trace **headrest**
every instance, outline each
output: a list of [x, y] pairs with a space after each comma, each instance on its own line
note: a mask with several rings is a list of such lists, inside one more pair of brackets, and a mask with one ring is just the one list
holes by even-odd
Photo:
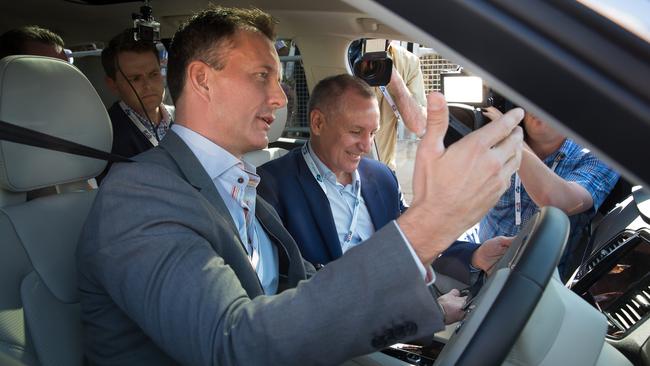
[[277, 141], [281, 136], [286, 124], [288, 116], [287, 108], [286, 106], [282, 108], [275, 111], [275, 119], [271, 126], [271, 127], [268, 133], [269, 144], [270, 143]]
[[[0, 60], [0, 120], [105, 151], [110, 151], [112, 140], [112, 130], [109, 118], [105, 108], [95, 90], [85, 76], [75, 67], [63, 61], [47, 57], [19, 55], [6, 57]], [[0, 141], [0, 188], [15, 192], [22, 192], [49, 186], [92, 178], [101, 173], [106, 165], [105, 161], [68, 154], [4, 141]]]

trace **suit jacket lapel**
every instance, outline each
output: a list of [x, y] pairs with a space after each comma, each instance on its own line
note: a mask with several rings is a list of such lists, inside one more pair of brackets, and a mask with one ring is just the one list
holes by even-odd
[[[239, 244], [232, 247], [237, 250], [236, 257], [240, 263], [244, 257], [249, 270], [240, 271], [238, 275], [242, 281], [244, 287], [251, 298], [263, 293], [258, 277], [248, 262], [248, 257], [244, 246], [240, 239], [238, 230], [223, 200], [219, 194], [214, 184], [198, 160], [186, 144], [177, 134], [170, 130], [160, 144], [159, 147], [167, 151], [178, 167], [185, 180], [199, 191], [212, 205], [216, 210], [215, 220], [219, 222], [221, 227], [225, 228], [229, 231], [225, 235], [230, 240], [234, 240]], [[240, 268], [247, 267], [242, 265]]]
[[388, 223], [389, 219], [388, 217], [389, 211], [379, 187], [376, 182], [371, 171], [364, 162], [364, 158], [359, 165], [358, 170], [361, 177], [361, 193], [376, 231], [380, 229]]
[[192, 185], [220, 212], [228, 214], [223, 217], [228, 220], [228, 225], [238, 237], [238, 231], [226, 206], [218, 192], [213, 182], [203, 168], [201, 164], [189, 148], [176, 133], [171, 130], [161, 142], [160, 146], [169, 152], [171, 156], [176, 162], [179, 168], [188, 182]]
[[301, 153], [295, 154], [298, 166], [297, 172], [297, 176], [314, 219], [320, 232], [322, 240], [330, 255], [330, 260], [334, 260], [342, 256], [342, 252], [336, 228], [327, 197], [318, 184], [307, 166]]
[[279, 259], [280, 275], [287, 275], [287, 280], [285, 284], [281, 284], [278, 290], [280, 291], [284, 288], [292, 288], [296, 286], [299, 281], [306, 278], [303, 260], [297, 245], [291, 236], [282, 225], [278, 217], [274, 214], [272, 206], [258, 196], [256, 202], [256, 216], [260, 223], [267, 233], [272, 242], [277, 246]]

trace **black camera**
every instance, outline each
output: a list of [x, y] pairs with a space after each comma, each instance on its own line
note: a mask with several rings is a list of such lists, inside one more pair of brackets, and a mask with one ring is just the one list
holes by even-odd
[[353, 68], [354, 75], [364, 80], [371, 86], [384, 86], [388, 84], [390, 80], [392, 72], [393, 64], [392, 60], [386, 51], [382, 51], [378, 52], [368, 52], [355, 61]]
[[134, 25], [133, 30], [134, 40], [139, 41], [156, 42], [160, 41], [160, 23], [156, 21], [152, 15], [152, 9], [146, 1], [144, 6], [140, 7], [140, 14], [133, 13], [132, 15]]

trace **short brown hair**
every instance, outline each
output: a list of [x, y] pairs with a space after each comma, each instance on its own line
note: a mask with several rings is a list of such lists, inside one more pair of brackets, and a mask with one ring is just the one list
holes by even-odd
[[211, 7], [192, 16], [188, 21], [181, 25], [173, 37], [169, 50], [167, 81], [171, 96], [175, 103], [180, 96], [185, 82], [185, 70], [190, 62], [197, 60], [203, 61], [217, 69], [221, 69], [225, 66], [224, 59], [225, 51], [231, 49], [233, 37], [238, 30], [246, 30], [260, 32], [273, 42], [275, 38], [275, 20], [268, 14], [256, 8], [245, 9], [210, 6]]
[[26, 44], [30, 42], [37, 42], [49, 45], [60, 46], [58, 47], [64, 48], [64, 41], [59, 35], [47, 29], [34, 25], [30, 25], [10, 30], [0, 35], [0, 59], [7, 56], [14, 55], [24, 54]]
[[311, 114], [312, 110], [317, 109], [325, 112], [338, 111], [339, 106], [342, 105], [340, 99], [346, 92], [350, 90], [365, 98], [376, 98], [374, 91], [365, 81], [355, 76], [347, 74], [341, 74], [339, 75], [331, 76], [321, 80], [313, 89], [309, 102], [308, 109], [308, 113]]
[[159, 63], [160, 61], [160, 56], [158, 51], [154, 42], [141, 40], [137, 41], [134, 38], [134, 32], [133, 28], [128, 28], [123, 31], [111, 39], [107, 47], [102, 50], [101, 57], [102, 65], [107, 76], [115, 81], [117, 69], [117, 58], [120, 53], [127, 52], [143, 53], [152, 52], [155, 56]]

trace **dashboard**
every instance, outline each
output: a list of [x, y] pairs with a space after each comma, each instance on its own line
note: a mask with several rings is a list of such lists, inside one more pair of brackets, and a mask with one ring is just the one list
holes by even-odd
[[640, 187], [634, 187], [632, 195], [616, 206], [606, 215], [596, 228], [591, 239], [591, 252], [574, 273], [567, 283], [568, 287], [601, 312], [607, 319], [607, 341], [621, 351], [635, 364], [650, 364], [647, 341], [650, 337], [650, 269], [650, 195]]

